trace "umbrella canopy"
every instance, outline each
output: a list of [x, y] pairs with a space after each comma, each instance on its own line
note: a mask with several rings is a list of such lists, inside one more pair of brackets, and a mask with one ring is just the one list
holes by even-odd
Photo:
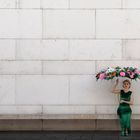
[[132, 67], [124, 67], [122, 68], [118, 66], [116, 67], [108, 67], [105, 69], [103, 69], [96, 74], [96, 80], [100, 79], [103, 80], [109, 80], [114, 78], [115, 77], [124, 77], [124, 78], [126, 77], [132, 80], [135, 80], [140, 79], [140, 70], [138, 68]]

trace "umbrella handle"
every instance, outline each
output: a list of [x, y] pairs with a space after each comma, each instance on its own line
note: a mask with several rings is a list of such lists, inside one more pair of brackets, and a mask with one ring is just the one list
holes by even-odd
[[119, 78], [117, 77], [116, 82], [118, 85], [119, 79]]

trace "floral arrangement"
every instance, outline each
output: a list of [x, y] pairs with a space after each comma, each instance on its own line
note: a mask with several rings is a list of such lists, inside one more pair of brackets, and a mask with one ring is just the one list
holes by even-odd
[[137, 78], [140, 79], [140, 70], [138, 68], [130, 67], [124, 67], [122, 68], [118, 66], [116, 67], [109, 67], [106, 69], [101, 70], [101, 71], [96, 74], [96, 80], [100, 79], [102, 80], [106, 79], [104, 80], [109, 80], [114, 78], [115, 77], [125, 77], [129, 78], [133, 80], [136, 80]]

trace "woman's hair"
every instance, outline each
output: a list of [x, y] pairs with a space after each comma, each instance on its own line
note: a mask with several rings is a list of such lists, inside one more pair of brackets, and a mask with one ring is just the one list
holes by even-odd
[[127, 82], [128, 82], [130, 86], [129, 85], [129, 89], [131, 86], [131, 82], [127, 79], [123, 81], [123, 84]]

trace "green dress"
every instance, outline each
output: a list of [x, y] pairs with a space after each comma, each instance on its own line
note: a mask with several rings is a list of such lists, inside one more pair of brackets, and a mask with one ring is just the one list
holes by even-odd
[[[131, 134], [131, 117], [132, 111], [129, 104], [125, 103], [120, 103], [118, 108], [117, 110], [117, 114], [119, 117], [120, 124], [121, 128], [121, 132], [125, 130], [127, 127], [128, 133], [129, 134]], [[120, 94], [120, 100], [130, 101], [131, 97], [132, 91], [128, 91], [126, 94], [123, 89], [122, 91], [121, 89]]]

